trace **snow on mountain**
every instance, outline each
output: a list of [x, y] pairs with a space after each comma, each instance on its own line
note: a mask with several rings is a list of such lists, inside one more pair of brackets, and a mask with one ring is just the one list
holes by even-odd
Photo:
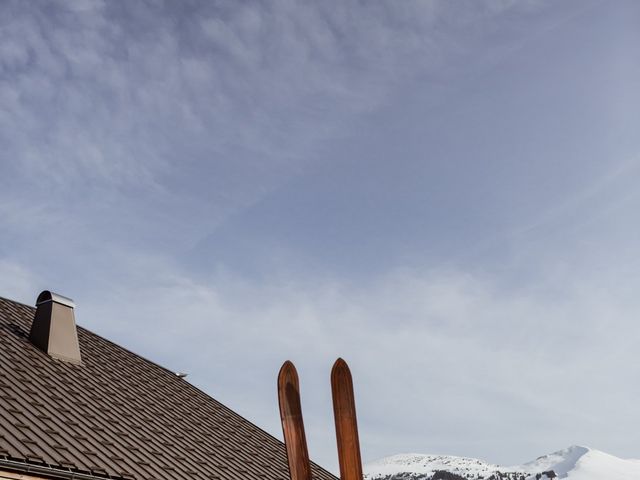
[[430, 480], [436, 472], [444, 471], [458, 475], [465, 479], [489, 478], [494, 473], [501, 470], [501, 466], [489, 464], [478, 459], [444, 455], [400, 454], [380, 459], [364, 466], [366, 480]]
[[579, 446], [573, 446], [564, 450], [544, 456], [522, 466], [525, 469], [532, 471], [546, 470], [553, 469], [559, 478], [567, 478], [571, 480], [602, 480], [606, 479], [617, 480], [640, 480], [640, 460], [634, 460], [622, 459], [597, 450]]
[[364, 466], [366, 480], [474, 480], [480, 479], [491, 480], [543, 480], [555, 478], [573, 480], [640, 480], [640, 460], [624, 460], [600, 451], [581, 446], [572, 446], [566, 449], [543, 456], [531, 462], [514, 466], [501, 466], [487, 463], [477, 459], [444, 455], [400, 454], [378, 460]]

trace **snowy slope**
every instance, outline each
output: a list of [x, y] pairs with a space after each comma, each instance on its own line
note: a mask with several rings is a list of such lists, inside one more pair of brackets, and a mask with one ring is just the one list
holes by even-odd
[[419, 480], [430, 479], [436, 471], [446, 471], [457, 474], [465, 478], [476, 478], [480, 476], [486, 478], [500, 469], [498, 465], [489, 464], [477, 459], [461, 457], [441, 455], [401, 454], [381, 459], [364, 466], [366, 480], [396, 480], [402, 478], [409, 478]]
[[626, 460], [607, 454], [603, 452], [585, 447], [575, 446], [540, 458], [521, 467], [525, 469], [534, 470], [546, 470], [553, 469], [560, 478], [566, 478], [572, 480], [640, 480], [640, 460]]
[[[542, 480], [553, 478], [575, 480], [640, 480], [640, 460], [625, 460], [587, 447], [574, 446], [539, 458], [526, 464], [506, 467], [487, 463], [477, 459], [442, 455], [402, 454], [384, 458], [365, 465], [366, 480], [431, 480], [434, 476], [438, 478], [487, 479], [492, 478], [508, 480], [536, 479], [538, 474]], [[441, 472], [447, 472], [456, 476], [448, 476]]]

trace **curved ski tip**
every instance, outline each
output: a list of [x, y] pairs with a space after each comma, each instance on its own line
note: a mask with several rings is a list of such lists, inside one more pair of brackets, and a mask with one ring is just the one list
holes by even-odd
[[332, 374], [338, 373], [340, 371], [345, 371], [350, 372], [348, 365], [344, 359], [340, 358], [338, 358], [334, 363], [332, 370]]
[[290, 381], [297, 382], [298, 377], [296, 369], [294, 365], [291, 361], [288, 360], [283, 363], [278, 375], [279, 382], [283, 382]]

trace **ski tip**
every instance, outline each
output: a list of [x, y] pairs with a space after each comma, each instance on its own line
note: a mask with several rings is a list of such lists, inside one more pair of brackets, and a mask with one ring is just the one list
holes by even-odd
[[289, 382], [293, 383], [297, 383], [298, 377], [296, 369], [294, 365], [291, 361], [288, 360], [283, 363], [278, 375], [278, 379], [279, 383], [285, 383]]
[[345, 360], [341, 358], [338, 358], [334, 363], [332, 370], [332, 375], [335, 375], [341, 373], [350, 373], [350, 370]]

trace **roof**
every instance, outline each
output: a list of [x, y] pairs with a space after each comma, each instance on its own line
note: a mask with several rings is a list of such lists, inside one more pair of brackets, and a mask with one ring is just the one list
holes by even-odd
[[[53, 477], [64, 472], [84, 473], [96, 477], [146, 479], [203, 479], [288, 480], [288, 468], [284, 444], [173, 373], [79, 326], [78, 334], [83, 363], [79, 365], [53, 359], [30, 343], [28, 336], [35, 309], [0, 297], [0, 470], [10, 465], [37, 468]], [[313, 477], [318, 480], [335, 480], [334, 476], [313, 464]]]

